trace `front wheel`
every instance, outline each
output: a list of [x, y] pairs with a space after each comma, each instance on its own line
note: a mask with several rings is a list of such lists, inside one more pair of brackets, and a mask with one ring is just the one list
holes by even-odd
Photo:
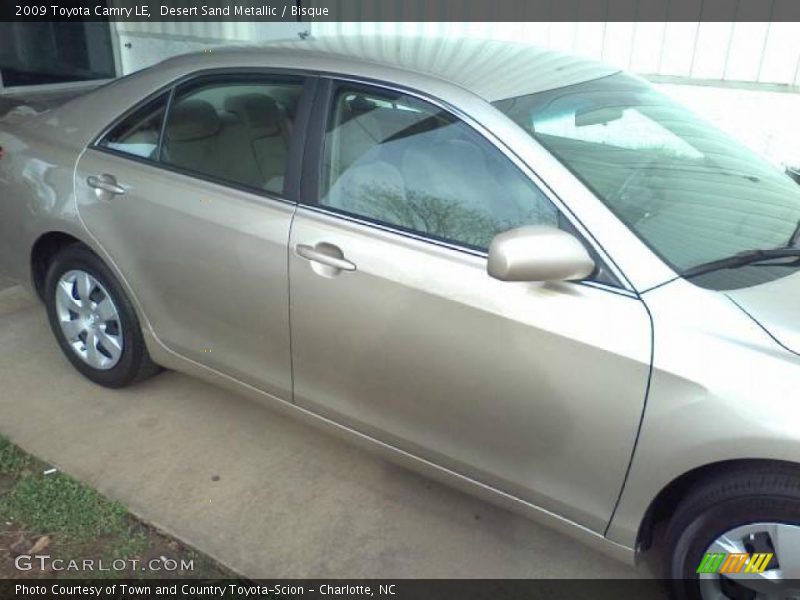
[[158, 368], [149, 357], [134, 309], [113, 274], [96, 255], [83, 245], [76, 244], [63, 249], [50, 264], [45, 281], [45, 302], [51, 328], [63, 352], [77, 370], [94, 382], [107, 387], [120, 388], [146, 378], [157, 372]]
[[800, 469], [794, 466], [769, 463], [756, 463], [728, 469], [694, 488], [681, 503], [670, 523], [666, 535], [669, 563], [668, 576], [672, 579], [674, 598], [696, 600], [732, 600], [791, 599], [800, 597]]

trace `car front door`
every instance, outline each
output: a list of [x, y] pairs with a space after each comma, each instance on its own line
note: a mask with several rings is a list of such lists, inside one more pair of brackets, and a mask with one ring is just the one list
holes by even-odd
[[292, 396], [288, 320], [287, 244], [295, 204], [304, 115], [308, 113], [312, 81], [297, 77], [229, 73], [192, 78], [136, 108], [82, 155], [75, 174], [80, 217], [123, 275], [159, 340], [176, 352], [288, 400]]
[[651, 347], [650, 322], [645, 308], [636, 295], [619, 287], [592, 282], [508, 283], [488, 277], [485, 252], [494, 234], [523, 224], [567, 225], [567, 220], [527, 174], [475, 128], [440, 107], [411, 94], [342, 82], [325, 82], [319, 140], [309, 139], [310, 147], [319, 147], [321, 168], [310, 164], [302, 199], [292, 226], [289, 263], [295, 403], [424, 459], [602, 532], [606, 526], [621, 488], [632, 451], [646, 393]]

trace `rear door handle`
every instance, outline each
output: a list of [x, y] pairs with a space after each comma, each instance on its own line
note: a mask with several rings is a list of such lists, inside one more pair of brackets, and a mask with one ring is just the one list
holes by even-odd
[[[330, 244], [322, 243], [315, 247], [309, 245], [299, 244], [296, 247], [296, 251], [299, 256], [308, 260], [338, 269], [346, 271], [356, 271], [356, 265], [343, 257], [337, 257], [327, 252], [333, 252], [342, 253], [337, 247]], [[320, 247], [326, 249], [321, 251]]]
[[116, 180], [112, 175], [103, 174], [99, 176], [90, 175], [87, 179], [87, 184], [96, 190], [104, 192], [113, 195], [121, 195], [125, 194], [125, 188], [118, 184]]

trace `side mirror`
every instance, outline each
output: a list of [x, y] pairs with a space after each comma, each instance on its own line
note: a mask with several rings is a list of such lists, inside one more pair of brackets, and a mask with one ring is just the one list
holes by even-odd
[[491, 242], [488, 259], [488, 275], [503, 281], [555, 281], [578, 280], [589, 276], [595, 269], [595, 264], [582, 243], [568, 232], [549, 226], [524, 226], [497, 235]]

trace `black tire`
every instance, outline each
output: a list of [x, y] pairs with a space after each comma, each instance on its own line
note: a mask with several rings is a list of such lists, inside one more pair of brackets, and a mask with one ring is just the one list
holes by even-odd
[[665, 537], [667, 577], [671, 579], [673, 598], [696, 600], [702, 598], [697, 570], [706, 551], [713, 541], [729, 530], [752, 523], [767, 522], [800, 525], [800, 467], [789, 464], [754, 461], [730, 467], [697, 484], [681, 502], [670, 522]]
[[[92, 381], [100, 385], [111, 388], [121, 388], [141, 381], [157, 373], [160, 369], [151, 359], [145, 345], [138, 319], [131, 303], [114, 275], [98, 256], [87, 247], [81, 244], [73, 244], [65, 248], [54, 257], [47, 270], [44, 288], [44, 298], [51, 329], [66, 357], [79, 372]], [[105, 369], [94, 368], [79, 357], [69, 344], [59, 324], [55, 298], [57, 284], [62, 275], [75, 269], [84, 271], [96, 279], [107, 291], [117, 309], [123, 337], [122, 351], [118, 361], [112, 368]]]

